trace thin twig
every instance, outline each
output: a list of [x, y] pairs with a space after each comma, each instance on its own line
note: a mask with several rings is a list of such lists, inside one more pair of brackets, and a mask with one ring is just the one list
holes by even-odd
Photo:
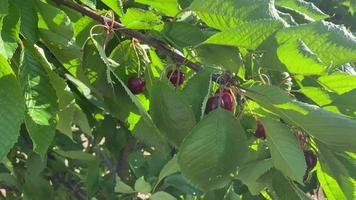
[[159, 51], [171, 57], [174, 62], [178, 64], [184, 64], [188, 67], [197, 72], [201, 71], [203, 68], [198, 64], [188, 60], [173, 50], [161, 41], [151, 37], [145, 35], [140, 32], [130, 29], [125, 28], [125, 26], [120, 23], [100, 14], [93, 10], [89, 8], [76, 3], [70, 0], [52, 0], [59, 5], [63, 5], [73, 9], [91, 18], [96, 20], [104, 25], [108, 24], [112, 24], [115, 29], [118, 29], [126, 35], [130, 37], [135, 38], [142, 43], [146, 44], [155, 48]]

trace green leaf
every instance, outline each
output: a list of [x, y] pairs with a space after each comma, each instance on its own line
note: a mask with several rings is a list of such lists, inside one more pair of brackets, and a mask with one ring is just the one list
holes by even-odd
[[[328, 199], [352, 199], [356, 198], [356, 178], [355, 173], [356, 165], [351, 166], [351, 169], [346, 167], [348, 160], [346, 155], [343, 160], [339, 157], [325, 145], [321, 143], [318, 143], [319, 157], [320, 166], [318, 166], [318, 178], [321, 177], [320, 181], [321, 185], [325, 190]], [[353, 162], [356, 160], [349, 158]]]
[[[80, 107], [76, 106], [74, 111], [73, 122], [75, 124], [79, 126], [81, 130], [82, 131], [87, 134], [90, 135], [92, 134], [92, 131], [86, 115], [81, 109]], [[61, 114], [60, 112], [59, 114]]]
[[50, 185], [49, 181], [38, 175], [27, 174], [25, 178], [25, 183], [23, 186], [24, 199], [27, 200], [31, 200], [35, 199], [38, 200], [42, 200], [53, 199], [54, 195], [53, 187]]
[[[69, 137], [72, 138], [72, 124], [75, 112], [75, 101], [74, 96], [66, 82], [57, 74], [54, 71], [54, 69], [52, 65], [47, 61], [45, 56], [43, 52], [39, 52], [38, 53], [38, 58], [42, 60], [42, 63], [49, 77], [51, 85], [52, 85], [56, 92], [56, 94], [58, 98], [58, 110], [59, 108], [58, 117], [58, 122], [56, 128], [60, 131], [65, 134]], [[41, 50], [42, 51], [42, 49], [38, 49], [39, 51]]]
[[25, 110], [24, 98], [23, 97], [20, 86], [10, 66], [4, 57], [0, 55], [0, 109], [0, 137], [3, 138], [0, 142], [0, 160], [3, 160], [6, 155], [17, 141], [19, 135], [20, 127], [23, 122]]
[[[299, 53], [296, 51], [290, 55], [285, 53], [277, 56], [283, 55], [285, 60], [293, 60], [297, 54], [299, 60], [306, 51], [305, 47], [308, 47], [309, 51], [305, 57], [310, 60], [306, 62], [310, 62], [316, 58], [310, 54], [314, 53], [325, 66], [336, 67], [349, 62], [356, 61], [356, 37], [344, 27], [336, 25], [330, 22], [320, 21], [286, 28], [278, 31], [273, 39], [271, 38], [262, 45], [260, 47], [261, 50], [265, 50], [266, 52], [264, 56], [266, 60], [262, 65], [273, 69], [286, 70], [283, 68], [278, 69], [278, 58], [272, 56], [277, 53], [273, 51], [287, 42], [291, 44], [287, 45], [283, 50], [289, 52], [291, 48], [300, 46], [297, 41], [301, 39], [304, 43], [304, 50]], [[306, 68], [305, 63], [303, 63]], [[288, 61], [294, 63], [294, 62]]]
[[309, 2], [302, 0], [276, 0], [275, 3], [278, 7], [279, 6], [289, 9], [298, 13], [305, 16], [307, 18], [313, 20], [318, 20], [316, 21], [322, 20], [330, 16], [324, 13], [317, 7], [311, 2]]
[[2, 17], [8, 14], [9, 3], [8, 0], [0, 0], [0, 6], [1, 4], [0, 11], [0, 17]]
[[151, 192], [152, 188], [150, 184], [151, 183], [146, 182], [143, 176], [141, 177], [136, 180], [134, 188], [135, 188], [135, 191], [139, 192], [144, 193], [146, 194]]
[[90, 8], [95, 10], [96, 8], [96, 0], [80, 0], [80, 2], [89, 7], [90, 7]]
[[2, 20], [0, 17], [0, 33], [1, 31], [0, 40], [0, 52], [4, 57], [8, 59], [12, 58], [12, 57], [16, 50], [18, 46], [17, 42], [19, 41], [20, 23], [20, 19], [19, 10], [15, 7], [14, 3], [10, 3], [9, 12], [8, 16], [7, 14]]
[[176, 198], [168, 193], [167, 192], [159, 191], [161, 192], [157, 192], [153, 194], [150, 198], [150, 200], [176, 200]]
[[42, 29], [39, 32], [41, 39], [44, 43], [54, 55], [61, 64], [70, 72], [74, 75], [78, 75], [78, 70], [77, 70], [80, 65], [82, 56], [80, 49], [81, 48], [71, 41], [57, 33]]
[[263, 19], [265, 20], [258, 20], [241, 24], [232, 28], [223, 31], [219, 33], [215, 34], [203, 43], [210, 44], [218, 44], [222, 45], [242, 47], [253, 50], [257, 48], [261, 43], [273, 33], [278, 30], [284, 26], [282, 22], [277, 20], [269, 20]]
[[134, 1], [142, 4], [149, 5], [155, 8], [164, 14], [170, 16], [175, 16], [179, 11], [178, 3], [177, 0], [136, 0]]
[[286, 176], [302, 184], [303, 184], [303, 177], [305, 173], [306, 169], [306, 165], [304, 156], [303, 152], [295, 135], [291, 132], [290, 128], [278, 121], [272, 119], [264, 118], [263, 121], [266, 133], [268, 145], [270, 149], [271, 154], [274, 166], [282, 172]]
[[292, 123], [297, 126], [304, 129], [308, 133], [335, 150], [349, 150], [356, 151], [356, 139], [354, 136], [354, 131], [356, 127], [356, 121], [339, 114], [334, 113], [306, 103], [298, 102], [279, 88], [272, 86], [252, 86], [246, 94], [247, 96], [255, 101], [263, 107], [277, 114], [285, 120]]
[[177, 157], [175, 156], [168, 162], [166, 164], [162, 169], [159, 174], [158, 179], [156, 183], [157, 186], [165, 177], [166, 177], [175, 173], [179, 171], [179, 167], [177, 161]]
[[133, 193], [135, 193], [135, 191], [131, 188], [132, 187], [126, 184], [121, 180], [118, 178], [116, 179], [115, 192], [128, 194]]
[[124, 13], [123, 11], [123, 7], [122, 2], [121, 0], [117, 1], [118, 0], [101, 0], [102, 2], [115, 12], [118, 16], [122, 17]]
[[56, 116], [58, 112], [58, 107], [56, 91], [50, 83], [50, 79], [43, 66], [35, 53], [34, 49], [28, 45], [24, 52], [23, 62], [20, 67], [19, 77], [25, 98], [27, 109], [25, 120], [26, 127], [34, 144], [34, 151], [38, 153], [43, 158], [55, 135], [55, 133], [57, 122]]
[[322, 74], [326, 72], [328, 66], [320, 60], [320, 58], [313, 52], [308, 47], [302, 40], [289, 40], [277, 48], [277, 55], [279, 59], [286, 67], [288, 71], [293, 74], [310, 75], [318, 74]]
[[218, 109], [211, 112], [197, 124], [183, 142], [178, 153], [178, 163], [182, 174], [186, 177], [195, 185], [205, 191], [213, 190], [224, 187], [231, 179], [230, 174], [235, 170], [237, 166], [241, 165], [244, 160], [247, 153], [247, 145], [245, 133], [239, 122], [232, 114], [232, 113], [222, 109]]
[[24, 1], [20, 0], [11, 0], [16, 2], [16, 5], [20, 8], [21, 24], [20, 30], [23, 37], [33, 44], [38, 41], [38, 18], [35, 6], [33, 0], [28, 0]]
[[318, 105], [323, 107], [323, 108], [332, 112], [338, 113], [346, 115], [355, 119], [356, 115], [356, 104], [354, 100], [356, 97], [356, 89], [350, 91], [341, 95], [339, 95], [322, 88], [310, 87], [304, 87], [299, 90], [301, 92], [310, 99]]
[[206, 65], [212, 67], [218, 67], [234, 73], [236, 73], [239, 68], [242, 64], [242, 59], [240, 54], [237, 48], [233, 47], [219, 45], [207, 44], [203, 44], [196, 48], [196, 53], [197, 51], [198, 58], [203, 65]]
[[309, 200], [311, 199], [298, 188], [289, 180], [285, 177], [284, 178], [283, 174], [276, 170], [275, 170], [273, 174], [272, 182], [272, 186], [275, 193], [279, 200], [280, 199], [284, 199], [303, 200]]
[[149, 122], [146, 120], [142, 119], [141, 118], [132, 131], [133, 135], [145, 143], [154, 147], [159, 151], [164, 152], [169, 152], [170, 148], [167, 140], [165, 136], [160, 132], [156, 126], [154, 126], [153, 121]]
[[239, 170], [237, 175], [236, 178], [242, 181], [248, 187], [251, 194], [256, 195], [262, 190], [266, 187], [264, 183], [258, 181], [258, 180], [262, 175], [266, 173], [273, 167], [273, 163], [272, 159], [266, 159], [264, 160], [260, 160], [251, 162], [244, 166]]
[[39, 29], [43, 29], [51, 31], [69, 40], [72, 38], [74, 32], [70, 18], [67, 16], [65, 12], [49, 4], [44, 3], [39, 1], [35, 1], [36, 6], [39, 13], [39, 21], [38, 25]]
[[252, 4], [250, 0], [222, 0], [218, 1], [214, 0], [194, 0], [189, 8], [197, 13], [198, 16], [208, 25], [214, 28], [221, 30], [225, 30], [229, 29], [246, 22], [261, 19], [279, 19], [277, 12], [274, 7], [273, 1], [265, 0], [254, 1]]
[[81, 150], [75, 151], [69, 151], [55, 150], [56, 153], [64, 157], [72, 159], [82, 160], [87, 161], [91, 161], [95, 160], [95, 156], [86, 152], [80, 151]]
[[202, 115], [202, 113], [206, 110], [202, 110], [204, 100], [207, 95], [209, 95], [210, 86], [211, 78], [211, 73], [207, 70], [205, 70], [195, 75], [189, 80], [187, 84], [184, 88], [182, 92], [183, 97], [187, 100], [193, 111], [196, 119], [200, 119]]
[[163, 29], [163, 22], [161, 21], [161, 17], [155, 14], [154, 12], [135, 8], [129, 8], [127, 11], [120, 20], [127, 28], [142, 30], [159, 30]]
[[172, 42], [177, 47], [182, 49], [188, 47], [194, 46], [204, 41], [205, 37], [203, 33], [200, 28], [191, 24], [184, 22], [169, 22], [164, 24], [166, 25], [162, 31], [162, 32], [168, 41]]
[[351, 75], [344, 73], [336, 73], [326, 76], [322, 76], [317, 79], [319, 83], [328, 89], [333, 91], [340, 95], [351, 91], [352, 90], [356, 89], [356, 75]]
[[161, 81], [157, 81], [153, 87], [152, 91], [151, 100], [150, 110], [152, 118], [156, 125], [168, 139], [171, 142], [177, 147], [181, 144], [182, 140], [186, 137], [195, 125], [196, 121], [194, 114], [192, 110], [184, 100], [168, 83]]

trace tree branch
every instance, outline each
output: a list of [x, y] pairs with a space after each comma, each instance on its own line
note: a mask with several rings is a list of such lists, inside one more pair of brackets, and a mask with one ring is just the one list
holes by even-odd
[[163, 53], [172, 58], [173, 61], [178, 64], [183, 64], [195, 71], [198, 72], [204, 69], [200, 65], [189, 60], [179, 54], [166, 45], [161, 41], [151, 37], [148, 37], [141, 33], [137, 31], [130, 29], [125, 28], [125, 26], [120, 23], [102, 15], [87, 7], [80, 5], [76, 3], [71, 0], [52, 0], [59, 5], [63, 5], [71, 8], [91, 18], [96, 20], [104, 25], [113, 25], [113, 27], [118, 29], [126, 35], [130, 37], [134, 38], [138, 40], [142, 43], [146, 44], [155, 48], [159, 51]]

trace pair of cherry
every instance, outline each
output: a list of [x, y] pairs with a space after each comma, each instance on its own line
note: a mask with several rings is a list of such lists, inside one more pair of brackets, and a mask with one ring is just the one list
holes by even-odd
[[[310, 171], [316, 166], [317, 162], [317, 157], [313, 150], [305, 150], [304, 153], [304, 155], [307, 167], [306, 172], [304, 176], [304, 180], [306, 180]], [[256, 121], [257, 125], [257, 128], [255, 132], [255, 137], [259, 138], [264, 139], [266, 138], [265, 129], [263, 124], [261, 120], [257, 119]]]
[[[144, 78], [135, 76], [136, 77], [131, 77], [128, 81], [128, 87], [133, 94], [138, 94], [142, 93], [145, 89], [145, 85], [146, 85]], [[173, 85], [177, 87], [181, 85], [184, 81], [185, 75], [181, 70], [177, 69], [173, 70], [171, 70], [167, 73], [167, 77]]]

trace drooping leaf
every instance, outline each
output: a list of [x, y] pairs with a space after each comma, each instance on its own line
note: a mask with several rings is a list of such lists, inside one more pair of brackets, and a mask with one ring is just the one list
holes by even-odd
[[320, 165], [318, 168], [318, 177], [321, 176], [321, 180], [320, 182], [323, 188], [326, 187], [325, 191], [328, 198], [333, 199], [354, 199], [356, 196], [356, 177], [354, 174], [355, 169], [356, 169], [355, 165], [350, 169], [347, 168], [346, 165], [348, 161], [346, 159], [340, 160], [336, 154], [332, 151], [325, 145], [321, 143], [318, 143], [319, 157]]
[[263, 160], [260, 160], [249, 163], [241, 168], [238, 172], [238, 174], [236, 178], [242, 181], [247, 186], [249, 190], [252, 194], [256, 195], [262, 190], [266, 187], [263, 183], [258, 181], [258, 180], [262, 175], [266, 173], [273, 167], [273, 163], [272, 159], [267, 159]]
[[74, 116], [75, 112], [75, 101], [74, 96], [67, 84], [59, 75], [54, 72], [54, 68], [47, 60], [42, 50], [38, 48], [37, 58], [41, 60], [41, 63], [44, 67], [44, 69], [47, 73], [51, 84], [55, 90], [58, 98], [58, 120], [56, 128], [60, 131], [66, 135], [71, 138], [72, 136], [72, 129], [71, 129]]
[[316, 20], [317, 21], [322, 20], [328, 17], [328, 15], [323, 12], [311, 2], [309, 2], [302, 0], [276, 0], [275, 3], [278, 6], [280, 6], [291, 10], [299, 13], [312, 20]]
[[196, 119], [200, 119], [202, 114], [205, 110], [202, 110], [203, 104], [205, 97], [209, 94], [211, 75], [212, 74], [208, 71], [204, 71], [197, 74], [192, 78], [190, 79], [185, 87], [182, 92], [183, 97], [187, 100], [193, 111], [195, 115]]
[[313, 136], [318, 140], [326, 144], [331, 148], [339, 151], [344, 150], [356, 151], [356, 141], [354, 141], [355, 135], [356, 121], [339, 114], [334, 113], [313, 105], [296, 101], [282, 90], [273, 86], [253, 86], [247, 91], [246, 95], [255, 101], [263, 107], [277, 114], [285, 120], [305, 130], [309, 134]]
[[20, 17], [19, 10], [15, 7], [14, 3], [10, 3], [9, 10], [9, 14], [4, 17], [3, 19], [0, 19], [0, 54], [2, 54], [5, 58], [9, 59], [12, 57], [16, 50], [18, 46], [20, 27]]
[[183, 140], [189, 133], [195, 125], [196, 121], [193, 111], [181, 96], [180, 94], [176, 93], [174, 89], [165, 82], [161, 81], [157, 81], [153, 87], [152, 91], [151, 100], [151, 105], [150, 110], [152, 118], [158, 128], [165, 134], [169, 141], [173, 143], [175, 146], [179, 146]]
[[65, 12], [49, 4], [44, 3], [40, 1], [35, 1], [35, 4], [39, 13], [39, 20], [38, 27], [41, 29], [48, 30], [53, 32], [69, 40], [72, 38], [73, 34], [73, 29], [72, 24], [70, 19], [66, 14]]
[[[28, 46], [25, 50], [22, 64], [19, 73], [21, 86], [24, 94], [27, 111], [25, 118], [26, 127], [34, 144], [34, 151], [38, 153], [42, 157], [44, 156], [48, 148], [52, 143], [55, 133], [57, 123], [58, 105], [57, 101], [58, 99], [55, 91], [53, 87], [50, 83], [50, 79], [44, 68], [44, 67], [34, 53], [34, 48]], [[31, 53], [30, 47], [33, 51]]]
[[28, 0], [24, 1], [20, 0], [13, 0], [20, 9], [20, 14], [21, 18], [20, 23], [21, 23], [20, 28], [21, 33], [26, 40], [32, 43], [33, 43], [37, 42], [38, 38], [38, 18], [35, 6], [33, 0]]
[[56, 58], [69, 72], [74, 75], [77, 75], [81, 72], [77, 69], [80, 67], [81, 59], [82, 56], [80, 47], [71, 41], [57, 33], [53, 32], [43, 29], [42, 28], [39, 32], [41, 39], [49, 50], [53, 53]]
[[258, 20], [245, 23], [223, 31], [219, 33], [215, 34], [203, 43], [209, 44], [213, 44], [233, 46], [242, 47], [249, 49], [255, 49], [268, 37], [273, 33], [283, 27], [283, 22], [276, 20], [262, 20]]
[[192, 131], [183, 142], [178, 153], [178, 164], [183, 175], [195, 185], [205, 191], [207, 191], [224, 187], [231, 179], [230, 175], [237, 166], [242, 164], [243, 161], [247, 152], [247, 145], [244, 131], [239, 122], [232, 114], [232, 113], [222, 109], [218, 109], [210, 113], [196, 125]]
[[2, 138], [0, 141], [0, 160], [2, 160], [10, 150], [17, 140], [19, 135], [20, 127], [24, 119], [25, 107], [23, 95], [22, 95], [20, 86], [10, 66], [4, 57], [0, 53], [0, 109], [0, 137]]
[[270, 149], [271, 154], [274, 166], [282, 172], [286, 176], [302, 184], [304, 175], [306, 170], [306, 165], [304, 155], [302, 150], [297, 139], [291, 131], [289, 127], [286, 126], [280, 122], [272, 119], [264, 118], [263, 121], [266, 133], [268, 145]]
[[279, 17], [273, 5], [273, 1], [265, 0], [256, 0], [252, 2], [249, 0], [223, 0], [219, 1], [213, 0], [194, 0], [189, 8], [197, 13], [197, 14], [206, 24], [210, 26], [221, 30], [225, 30], [241, 24], [245, 22], [252, 21], [260, 19], [278, 19]]
[[277, 199], [284, 199], [303, 200], [310, 200], [310, 199], [307, 195], [294, 185], [294, 183], [289, 180], [280, 172], [276, 170], [275, 170], [273, 174], [272, 181], [272, 186], [276, 196], [279, 198]]

